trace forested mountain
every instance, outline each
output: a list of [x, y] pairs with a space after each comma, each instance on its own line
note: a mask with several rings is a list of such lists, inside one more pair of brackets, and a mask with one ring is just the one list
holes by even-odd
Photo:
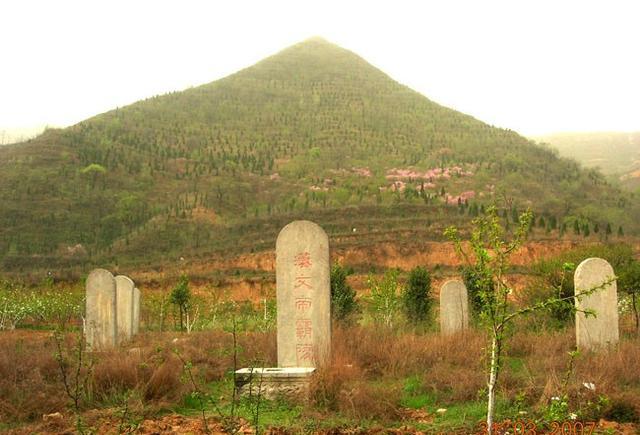
[[590, 168], [600, 168], [604, 174], [620, 181], [622, 185], [632, 190], [640, 187], [640, 132], [573, 132], [560, 133], [533, 138], [558, 150], [561, 156], [572, 158]]
[[357, 230], [359, 244], [387, 237], [440, 237], [443, 226], [464, 223], [495, 201], [506, 207], [504, 214], [510, 218], [530, 206], [552, 231], [569, 226], [623, 227], [626, 233], [637, 231], [638, 206], [631, 196], [609, 185], [599, 171], [583, 169], [574, 161], [563, 158], [511, 131], [492, 127], [469, 116], [441, 106], [392, 79], [353, 53], [316, 38], [304, 41], [235, 74], [209, 84], [144, 100], [97, 116], [65, 129], [49, 129], [33, 140], [0, 148], [0, 263], [3, 270], [69, 266], [110, 261], [133, 264], [151, 264], [195, 254], [244, 252], [272, 248], [279, 227], [292, 218], [311, 218], [325, 227], [337, 242]]

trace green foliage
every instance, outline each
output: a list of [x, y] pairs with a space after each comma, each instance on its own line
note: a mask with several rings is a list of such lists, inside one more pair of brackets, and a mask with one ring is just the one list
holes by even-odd
[[369, 299], [372, 311], [373, 318], [376, 323], [389, 327], [393, 327], [398, 313], [401, 306], [401, 299], [399, 293], [398, 272], [395, 268], [386, 271], [382, 279], [378, 280], [371, 276], [368, 277], [368, 283], [370, 290], [370, 295]]
[[356, 293], [346, 281], [347, 276], [353, 272], [345, 268], [336, 262], [331, 269], [330, 281], [331, 287], [331, 309], [332, 317], [337, 320], [342, 321], [346, 320], [357, 310]]
[[640, 309], [638, 306], [640, 303], [640, 261], [631, 258], [617, 274], [619, 278], [618, 281], [618, 286], [621, 291], [630, 295], [631, 308], [635, 321], [636, 333], [640, 335]]
[[466, 265], [462, 267], [462, 278], [467, 290], [472, 314], [474, 318], [479, 319], [485, 308], [493, 303], [492, 299], [495, 292], [491, 291], [487, 292], [483, 291], [484, 286], [493, 286], [493, 281], [486, 274], [486, 270], [484, 276], [482, 275], [483, 271], [473, 265]]
[[416, 267], [410, 271], [408, 280], [403, 293], [403, 307], [408, 320], [414, 324], [426, 321], [429, 317], [433, 303], [431, 292], [431, 276], [425, 267]]
[[613, 400], [606, 404], [603, 416], [606, 420], [622, 423], [636, 423], [640, 422], [640, 414], [633, 404], [623, 400]]
[[620, 272], [617, 272], [618, 280], [618, 288], [622, 291], [630, 294], [635, 293], [636, 295], [640, 294], [640, 262], [632, 257]]
[[87, 174], [91, 175], [96, 174], [103, 174], [107, 172], [107, 171], [102, 165], [94, 163], [92, 163], [79, 171], [83, 174]]
[[191, 299], [191, 295], [189, 287], [189, 281], [187, 276], [184, 273], [180, 278], [178, 283], [172, 290], [170, 297], [170, 301], [171, 303], [181, 307], [187, 307]]
[[549, 422], [562, 422], [577, 418], [575, 414], [572, 415], [569, 410], [569, 401], [567, 395], [564, 396], [556, 396], [552, 397], [548, 404], [543, 408], [542, 412], [542, 417], [544, 421]]

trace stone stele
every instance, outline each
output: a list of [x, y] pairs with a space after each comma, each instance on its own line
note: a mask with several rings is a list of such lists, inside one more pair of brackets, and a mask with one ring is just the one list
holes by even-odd
[[130, 340], [133, 336], [134, 298], [134, 282], [126, 276], [120, 275], [115, 277], [116, 285], [116, 298], [118, 333], [119, 342]]
[[140, 319], [140, 309], [141, 297], [140, 290], [136, 287], [133, 292], [133, 335], [137, 335], [139, 331]]
[[449, 280], [442, 285], [440, 292], [440, 319], [441, 333], [445, 335], [450, 335], [468, 328], [468, 301], [467, 290], [463, 282], [456, 280]]
[[311, 221], [294, 221], [284, 227], [279, 234], [276, 243], [277, 325], [277, 350], [279, 367], [317, 367], [326, 363], [330, 356], [331, 337], [329, 244], [327, 235], [321, 227]]
[[116, 283], [114, 277], [109, 271], [102, 269], [95, 269], [89, 275], [86, 281], [86, 306], [85, 329], [85, 336], [88, 348], [95, 351], [105, 349], [117, 345], [117, 323], [116, 300]]
[[619, 339], [618, 312], [617, 285], [615, 280], [611, 281], [615, 276], [612, 266], [605, 260], [598, 258], [589, 258], [580, 263], [575, 272], [574, 281], [576, 295], [603, 285], [607, 282], [605, 286], [582, 298], [576, 298], [575, 303], [578, 310], [591, 310], [595, 311], [595, 317], [586, 315], [581, 311], [576, 312], [576, 338], [578, 350], [596, 349], [617, 343]]

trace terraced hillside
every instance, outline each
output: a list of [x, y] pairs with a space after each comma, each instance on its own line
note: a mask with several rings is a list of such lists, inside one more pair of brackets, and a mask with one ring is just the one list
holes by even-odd
[[87, 268], [92, 264], [160, 265], [186, 256], [231, 255], [272, 248], [278, 229], [292, 218], [311, 218], [325, 227], [332, 236], [358, 233], [358, 244], [366, 245], [381, 240], [439, 239], [445, 225], [462, 225], [490, 204], [498, 201], [506, 218], [513, 220], [518, 211], [531, 206], [544, 233], [601, 228], [623, 228], [626, 235], [638, 231], [639, 206], [633, 196], [612, 187], [598, 171], [583, 169], [574, 161], [561, 158], [512, 131], [492, 127], [469, 116], [441, 106], [395, 81], [355, 54], [315, 37], [304, 41], [235, 74], [203, 86], [156, 97], [105, 113], [65, 129], [47, 131], [33, 140], [0, 148], [0, 270], [11, 272], [53, 268]]

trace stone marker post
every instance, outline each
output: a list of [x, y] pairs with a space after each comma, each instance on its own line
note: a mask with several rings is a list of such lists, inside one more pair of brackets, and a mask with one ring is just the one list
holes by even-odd
[[[577, 310], [584, 310], [589, 309], [595, 312], [596, 317], [591, 316], [587, 317], [583, 312], [576, 312], [576, 336], [577, 346], [579, 350], [597, 349], [609, 345], [616, 344], [619, 339], [618, 312], [617, 287], [616, 280], [580, 300], [576, 298], [575, 302]], [[606, 261], [599, 258], [589, 258], [580, 263], [575, 272], [574, 283], [576, 295], [594, 288], [601, 286], [615, 277], [613, 267]]]
[[441, 333], [444, 335], [450, 335], [468, 328], [468, 299], [466, 286], [460, 280], [449, 280], [441, 287], [440, 294], [440, 317]]
[[117, 313], [118, 335], [118, 341], [120, 342], [130, 340], [133, 336], [134, 297], [134, 284], [131, 279], [122, 275], [120, 275], [115, 277], [116, 285], [116, 303]]
[[133, 335], [137, 335], [139, 331], [140, 319], [140, 307], [141, 299], [140, 301], [141, 296], [140, 291], [136, 286], [133, 291]]
[[87, 346], [90, 350], [102, 350], [117, 345], [117, 323], [116, 300], [116, 283], [113, 276], [109, 271], [102, 269], [95, 269], [89, 275], [86, 281], [86, 302], [85, 335]]
[[330, 301], [330, 270], [328, 237], [321, 227], [311, 221], [294, 221], [284, 227], [279, 234], [276, 243], [277, 324], [277, 350], [279, 367], [316, 367], [327, 362], [330, 356], [331, 336]]

